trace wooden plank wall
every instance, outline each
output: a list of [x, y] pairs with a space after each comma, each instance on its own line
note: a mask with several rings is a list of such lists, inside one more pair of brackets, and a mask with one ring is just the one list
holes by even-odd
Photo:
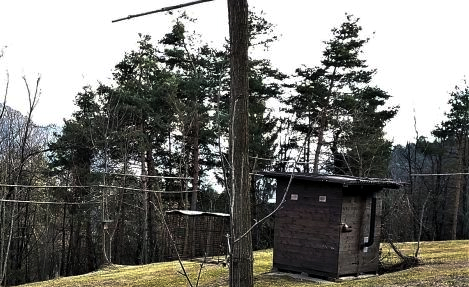
[[374, 243], [365, 253], [361, 247], [365, 237], [369, 237], [369, 233], [371, 210], [371, 195], [373, 190], [366, 190], [348, 191], [346, 190], [344, 194], [341, 221], [352, 227], [352, 232], [344, 233], [343, 231], [340, 235], [339, 268], [339, 276], [344, 275], [377, 272], [379, 261], [379, 243], [381, 220], [381, 200], [378, 198], [377, 202], [375, 228], [375, 238]]
[[[369, 247], [367, 253], [361, 252], [359, 258], [359, 273], [369, 273], [378, 271], [379, 263], [379, 247], [381, 239], [381, 223], [382, 199], [378, 197], [377, 200], [376, 214], [375, 229], [375, 235], [374, 244], [370, 247]], [[367, 204], [367, 210], [366, 212], [368, 215], [365, 219], [364, 223], [366, 227], [364, 230], [364, 236], [368, 236], [369, 232], [369, 215], [371, 213], [370, 208], [371, 204], [370, 203], [371, 199], [368, 199]]]
[[229, 231], [229, 217], [223, 217], [206, 215], [190, 216], [175, 213], [167, 215], [167, 223], [171, 236], [165, 231], [164, 250], [164, 260], [172, 260], [177, 259], [176, 251], [171, 241], [171, 237], [175, 242], [176, 247], [181, 258], [187, 259], [191, 259], [204, 256], [211, 257], [225, 255], [227, 251], [227, 246], [226, 235]]
[[[293, 180], [284, 205], [275, 216], [274, 241], [274, 255], [273, 264], [276, 268], [308, 273], [328, 277], [334, 277], [338, 270], [338, 260], [342, 198], [341, 186], [298, 180]], [[277, 179], [277, 203], [281, 202], [288, 179]], [[326, 196], [326, 202], [319, 202], [319, 196]]]

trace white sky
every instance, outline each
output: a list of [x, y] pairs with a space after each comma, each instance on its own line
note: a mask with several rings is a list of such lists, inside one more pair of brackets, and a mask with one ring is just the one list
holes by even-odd
[[[388, 137], [398, 143], [403, 143], [415, 137], [413, 118], [416, 114], [418, 134], [428, 136], [435, 125], [441, 121], [447, 108], [448, 94], [457, 84], [461, 84], [469, 70], [469, 42], [468, 38], [469, 18], [469, 1], [423, 1], [419, 0], [371, 1], [332, 0], [326, 1], [298, 0], [283, 1], [275, 0], [249, 0], [250, 7], [265, 11], [267, 19], [277, 25], [277, 32], [282, 36], [267, 55], [276, 67], [287, 73], [291, 73], [302, 64], [313, 66], [319, 63], [324, 41], [331, 37], [330, 29], [344, 22], [344, 13], [350, 13], [360, 18], [365, 34], [372, 37], [364, 52], [370, 66], [379, 69], [373, 83], [393, 96], [391, 104], [401, 105], [400, 113], [387, 127]], [[151, 34], [156, 41], [170, 29], [173, 18], [162, 13], [113, 24], [111, 20], [128, 15], [189, 1], [185, 0], [142, 0], [124, 1], [120, 0], [78, 1], [43, 0], [2, 0], [0, 6], [0, 47], [7, 46], [4, 58], [0, 59], [0, 96], [4, 93], [6, 70], [10, 75], [10, 88], [7, 104], [25, 113], [27, 104], [26, 92], [21, 78], [24, 74], [32, 85], [37, 75], [42, 74], [41, 88], [42, 93], [38, 108], [33, 117], [38, 124], [61, 123], [63, 118], [68, 118], [74, 109], [73, 99], [82, 86], [108, 80], [115, 64], [123, 58], [124, 53], [137, 46], [138, 33]], [[227, 35], [227, 15], [226, 0], [210, 2], [186, 8], [188, 15], [199, 19], [198, 30], [209, 43], [220, 44]]]

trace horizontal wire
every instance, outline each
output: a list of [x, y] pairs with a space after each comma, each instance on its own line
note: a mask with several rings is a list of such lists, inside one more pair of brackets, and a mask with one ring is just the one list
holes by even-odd
[[32, 201], [18, 200], [0, 199], [0, 202], [22, 203], [44, 204], [64, 205], [78, 205], [97, 204], [101, 204], [101, 202], [56, 202], [38, 201]]
[[442, 173], [426, 174], [411, 174], [411, 176], [420, 176], [418, 177], [423, 176], [445, 176], [462, 175], [469, 175], [469, 173], [465, 172], [466, 173]]
[[153, 178], [170, 179], [183, 179], [190, 180], [194, 178], [190, 177], [186, 177], [168, 176], [162, 176], [144, 175], [127, 174], [117, 173], [105, 173], [105, 174], [123, 176], [141, 177], [149, 178]]
[[281, 163], [288, 163], [305, 164], [312, 164], [315, 162], [298, 162], [294, 160], [281, 160], [265, 158], [258, 157], [254, 157], [250, 156], [249, 158], [261, 160], [268, 161], [276, 162]]
[[[102, 188], [111, 188], [127, 190], [138, 191], [142, 191], [154, 193], [190, 193], [194, 192], [194, 190], [174, 191], [158, 190], [141, 189], [137, 188], [123, 187], [117, 186], [103, 185], [99, 185], [77, 186], [45, 186], [23, 185], [1, 184], [0, 183], [0, 187], [11, 187], [32, 188], [39, 188], [43, 189], [54, 188], [97, 188], [95, 187]], [[195, 190], [197, 193], [201, 190]]]
[[60, 186], [42, 185], [24, 185], [10, 184], [6, 184], [0, 183], [0, 187], [12, 187], [31, 188], [45, 188], [43, 189], [52, 188], [87, 188], [96, 187], [91, 185], [87, 186]]
[[96, 187], [110, 188], [114, 188], [118, 189], [136, 191], [143, 191], [153, 193], [187, 193], [198, 192], [201, 190], [191, 190], [177, 191], [155, 190], [142, 189], [125, 187], [113, 186], [97, 185]]

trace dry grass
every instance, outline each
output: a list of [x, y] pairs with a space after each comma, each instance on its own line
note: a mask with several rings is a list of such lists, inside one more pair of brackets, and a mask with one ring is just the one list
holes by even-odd
[[[372, 286], [469, 286], [469, 240], [464, 241], [424, 242], [421, 246], [421, 258], [424, 265], [398, 272], [390, 273], [375, 277], [338, 283], [321, 284], [284, 277], [275, 277], [267, 275], [272, 265], [272, 250], [255, 252], [254, 270], [256, 287], [275, 287], [280, 286], [284, 287], [303, 286], [355, 286], [359, 287]], [[142, 266], [111, 266], [99, 271], [80, 276], [69, 277], [31, 284], [23, 286], [50, 287], [60, 287], [91, 286], [95, 287], [108, 286], [118, 287], [129, 286], [160, 286], [164, 287], [177, 286], [188, 286], [186, 281], [178, 272], [181, 267], [175, 262], [153, 264]], [[216, 265], [208, 265], [204, 267], [199, 285], [209, 287], [227, 286], [228, 268]], [[185, 262], [186, 267], [194, 282], [199, 269], [199, 263]], [[412, 254], [415, 249], [415, 243], [399, 243], [399, 248], [408, 255]], [[384, 244], [382, 248], [383, 254], [388, 261], [397, 260], [390, 251], [390, 247]]]

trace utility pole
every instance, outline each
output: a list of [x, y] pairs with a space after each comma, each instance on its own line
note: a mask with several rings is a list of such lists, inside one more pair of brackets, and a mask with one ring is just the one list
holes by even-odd
[[230, 47], [230, 75], [231, 79], [230, 90], [230, 132], [229, 137], [231, 173], [230, 203], [231, 227], [230, 285], [230, 287], [253, 287], [253, 261], [251, 232], [246, 233], [251, 226], [249, 165], [248, 158], [248, 55], [249, 38], [248, 25], [248, 0], [228, 0]]

